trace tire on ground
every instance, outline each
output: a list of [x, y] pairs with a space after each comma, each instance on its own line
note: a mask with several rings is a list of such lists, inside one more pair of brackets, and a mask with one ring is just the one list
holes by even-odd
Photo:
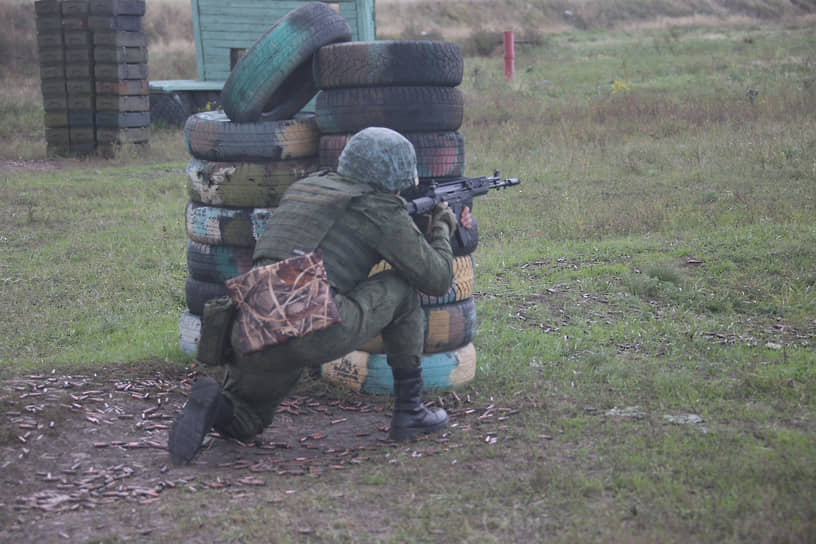
[[434, 86], [395, 86], [391, 87], [343, 88], [325, 90], [318, 93], [316, 103], [317, 124], [322, 133], [353, 133], [370, 126], [379, 126], [402, 132], [425, 131], [455, 131], [461, 126], [463, 115], [463, 94], [458, 88]]
[[192, 158], [187, 165], [187, 186], [190, 197], [193, 201], [214, 206], [230, 206], [272, 208], [277, 206], [285, 190], [295, 181], [320, 168], [316, 157], [279, 161], [234, 162], [219, 162]]
[[287, 119], [308, 103], [317, 91], [312, 74], [312, 56], [322, 46], [351, 39], [351, 30], [344, 18], [327, 4], [319, 2], [309, 2], [295, 9], [277, 21], [246, 53], [230, 72], [222, 91], [222, 101], [224, 110], [231, 120], [241, 123], [257, 121], [264, 111], [273, 119]]
[[[456, 131], [444, 132], [407, 132], [403, 134], [413, 145], [416, 152], [418, 176], [423, 178], [458, 177], [463, 175], [465, 168], [465, 148], [463, 135]], [[319, 158], [320, 166], [334, 170], [337, 166], [337, 161], [348, 140], [353, 136], [352, 132], [343, 134], [327, 134], [321, 135], [319, 143]]]
[[349, 87], [431, 85], [438, 86], [458, 86], [462, 80], [464, 66], [461, 48], [455, 43], [424, 40], [385, 41], [350, 42], [328, 45], [319, 49], [314, 56], [314, 78], [318, 88], [323, 89]]
[[[476, 313], [475, 302], [473, 298], [469, 298], [462, 301], [444, 305], [424, 306], [425, 322], [423, 354], [428, 354], [451, 351], [471, 342], [475, 336], [476, 322]], [[385, 353], [383, 339], [379, 335], [357, 349], [371, 353]]]
[[[362, 351], [355, 351], [345, 356], [321, 366], [321, 376], [328, 381], [340, 384], [359, 392], [371, 394], [393, 394], [393, 380], [391, 371], [384, 354], [373, 354]], [[455, 351], [426, 355], [422, 357], [423, 390], [428, 391], [456, 388], [471, 382], [475, 376], [476, 366], [476, 350], [471, 342]]]
[[276, 120], [263, 116], [255, 122], [239, 123], [233, 122], [221, 111], [210, 111], [194, 114], [187, 119], [184, 129], [185, 144], [189, 154], [196, 158], [214, 161], [245, 161], [262, 160], [279, 161], [317, 156], [320, 137], [315, 116], [310, 114], [298, 114], [294, 119]]
[[195, 356], [200, 334], [201, 325], [200, 316], [187, 312], [183, 312], [180, 318], [179, 325], [179, 346], [182, 351], [191, 356]]

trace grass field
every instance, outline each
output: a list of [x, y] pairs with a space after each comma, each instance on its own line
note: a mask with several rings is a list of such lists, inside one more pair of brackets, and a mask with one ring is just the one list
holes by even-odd
[[[355, 468], [310, 478], [281, 479], [237, 498], [213, 490], [165, 492], [154, 507], [120, 505], [98, 510], [118, 529], [97, 541], [138, 539], [141, 524], [160, 528], [148, 537], [156, 541], [405, 542], [816, 542], [816, 74], [816, 34], [812, 3], [778, 3], [773, 20], [759, 12], [706, 13], [715, 3], [700, 2], [701, 16], [679, 13], [674, 25], [661, 16], [662, 2], [632, 1], [604, 11], [605, 2], [550, 2], [540, 15], [553, 31], [520, 30], [535, 38], [517, 50], [515, 79], [505, 81], [501, 55], [467, 55], [464, 82], [468, 175], [500, 173], [522, 179], [522, 187], [488, 195], [475, 204], [481, 242], [475, 254], [478, 323], [476, 380], [457, 394], [519, 411], [485, 435], [454, 430], [456, 448], [429, 442], [390, 449]], [[184, 216], [186, 154], [179, 130], [158, 129], [148, 156], [124, 150], [116, 159], [43, 161], [41, 133], [36, 76], [6, 66], [0, 99], [3, 139], [0, 187], [0, 375], [7, 380], [34, 373], [104, 372], [156, 364], [181, 373], [193, 362], [178, 348], [177, 333], [186, 276]], [[20, 540], [37, 522], [0, 513], [0, 536]], [[464, 21], [462, 44], [479, 50], [472, 31], [483, 21]], [[182, 44], [155, 61], [169, 77], [177, 57]], [[586, 19], [582, 26], [551, 16], [571, 8]], [[0, 449], [17, 452], [16, 434], [0, 434]], [[649, 8], [638, 24], [623, 24], [621, 14]], [[435, 13], [408, 26], [417, 31], [440, 17]], [[405, 4], [383, 3], [398, 14]], [[328, 386], [307, 381], [304, 391]], [[453, 18], [460, 4], [445, 3]], [[86, 518], [61, 518], [76, 525]]]

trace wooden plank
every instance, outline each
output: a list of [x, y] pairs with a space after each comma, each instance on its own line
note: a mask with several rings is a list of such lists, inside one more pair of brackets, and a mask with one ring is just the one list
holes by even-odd
[[206, 81], [192, 80], [154, 80], [149, 83], [150, 92], [169, 93], [180, 91], [221, 91], [226, 80], [210, 80]]
[[200, 18], [200, 11], [199, 0], [191, 0], [192, 6], [192, 18], [194, 34], [194, 39], [196, 52], [197, 70], [199, 80], [205, 80], [209, 78], [205, 68], [206, 64], [203, 52], [204, 48], [199, 22]]

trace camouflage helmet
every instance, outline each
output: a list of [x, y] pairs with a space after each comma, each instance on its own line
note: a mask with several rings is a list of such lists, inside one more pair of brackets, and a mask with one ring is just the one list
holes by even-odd
[[401, 191], [417, 185], [418, 181], [415, 150], [410, 141], [394, 130], [380, 127], [369, 127], [358, 132], [349, 139], [339, 157], [337, 171], [341, 175], [370, 185], [382, 190], [392, 192]]

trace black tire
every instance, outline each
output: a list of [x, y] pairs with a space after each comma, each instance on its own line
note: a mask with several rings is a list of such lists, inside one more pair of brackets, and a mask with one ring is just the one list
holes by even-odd
[[[460, 257], [470, 255], [475, 251], [478, 245], [479, 232], [478, 231], [478, 223], [475, 216], [472, 216], [472, 229], [464, 229], [460, 225], [450, 240], [452, 250], [454, 257]], [[421, 232], [427, 232], [429, 217], [428, 215], [413, 216], [414, 221]], [[465, 204], [472, 209], [473, 201]]]
[[401, 132], [426, 131], [455, 131], [461, 126], [463, 115], [463, 94], [459, 89], [451, 87], [411, 86], [395, 87], [343, 88], [320, 91], [317, 96], [316, 105], [317, 124], [322, 133], [353, 133], [370, 126], [386, 127]]
[[197, 280], [218, 283], [222, 283], [231, 278], [250, 270], [252, 266], [252, 260], [253, 248], [226, 246], [216, 246], [193, 241], [189, 241], [187, 248], [187, 260], [189, 276]]
[[152, 122], [164, 123], [169, 126], [179, 126], [183, 125], [192, 112], [190, 101], [186, 93], [151, 93], [149, 98], [150, 102], [150, 118]]
[[231, 71], [222, 90], [222, 99], [225, 113], [235, 122], [255, 122], [265, 110], [274, 119], [287, 119], [311, 100], [317, 90], [312, 75], [311, 65], [313, 53], [322, 46], [351, 39], [351, 30], [344, 18], [327, 4], [319, 2], [309, 2], [295, 9], [279, 20], [253, 45]]
[[[459, 132], [453, 131], [445, 132], [407, 132], [403, 134], [413, 145], [416, 152], [418, 174], [420, 178], [459, 177], [463, 175], [465, 168], [465, 151], [464, 138]], [[327, 134], [321, 135], [319, 145], [319, 155], [321, 167], [332, 169], [336, 169], [339, 157], [346, 144], [353, 134], [349, 133], [342, 134]]]
[[192, 158], [187, 165], [187, 187], [191, 200], [209, 205], [271, 208], [277, 206], [284, 191], [295, 181], [319, 169], [318, 158], [297, 159], [285, 161], [219, 162]]
[[401, 40], [397, 41], [382, 41], [350, 42], [330, 45], [320, 48], [314, 56], [314, 78], [318, 88], [323, 89], [350, 87], [430, 85], [435, 86], [458, 86], [462, 80], [464, 64], [461, 49], [456, 43], [446, 42]]
[[[449, 304], [429, 306], [424, 306], [425, 324], [423, 353], [428, 354], [453, 351], [471, 342], [475, 336], [476, 326], [476, 310], [474, 298], [468, 298], [461, 301]], [[384, 353], [385, 351], [382, 339], [379, 335], [357, 349], [371, 353]]]
[[224, 283], [220, 283], [201, 281], [188, 276], [185, 285], [185, 297], [189, 312], [198, 315], [203, 315], [203, 311], [205, 303], [211, 299], [230, 294]]
[[295, 119], [281, 120], [273, 120], [264, 116], [256, 122], [248, 123], [234, 123], [222, 111], [199, 112], [189, 117], [184, 125], [185, 144], [191, 156], [201, 159], [217, 161], [270, 160], [277, 161], [316, 156], [318, 151], [319, 133], [314, 115], [299, 114]]
[[257, 238], [257, 229], [268, 220], [271, 210], [267, 208], [212, 206], [189, 201], [185, 213], [185, 226], [188, 237], [194, 241], [209, 245], [253, 248]]

